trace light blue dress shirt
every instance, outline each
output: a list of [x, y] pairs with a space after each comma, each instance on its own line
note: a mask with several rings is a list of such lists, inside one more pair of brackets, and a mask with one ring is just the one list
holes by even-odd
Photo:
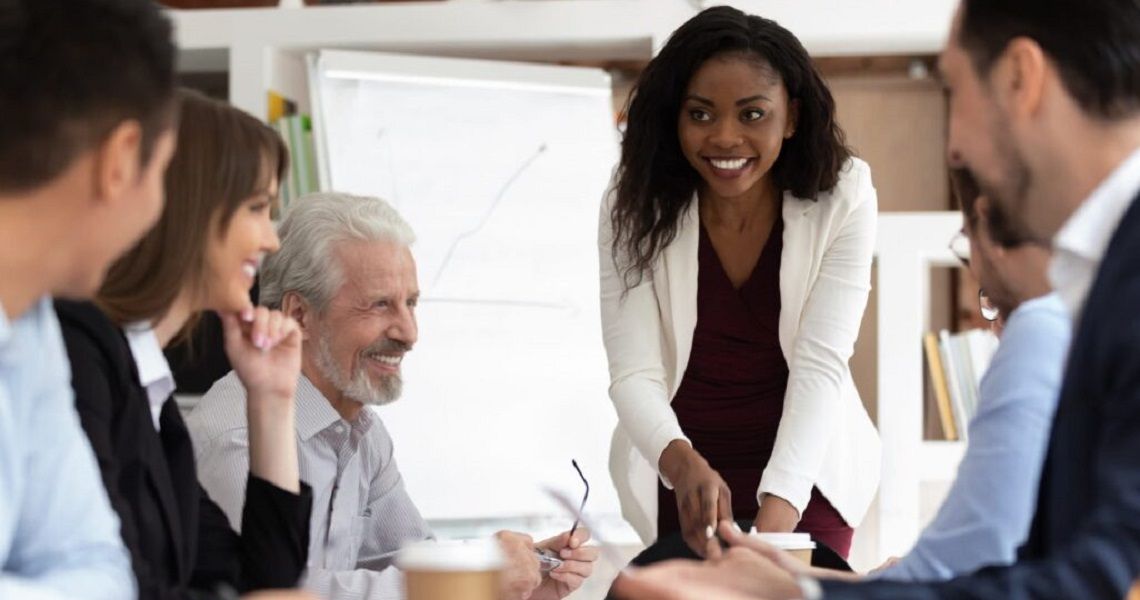
[[10, 321], [0, 306], [0, 600], [54, 600], [58, 599], [125, 600], [135, 597], [135, 582], [128, 554], [121, 541], [119, 522], [110, 505], [95, 458], [76, 413], [70, 379], [70, 369], [56, 316], [49, 299], [43, 299], [20, 317]]
[[969, 573], [988, 565], [1013, 563], [1016, 551], [1028, 534], [1036, 502], [1040, 476], [1059, 392], [1071, 334], [1070, 318], [1060, 298], [1053, 293], [1024, 303], [1008, 317], [998, 349], [980, 383], [978, 412], [969, 424], [969, 441], [954, 483], [934, 519], [923, 531], [913, 549], [894, 566], [877, 574], [882, 579], [906, 581], [942, 580]]

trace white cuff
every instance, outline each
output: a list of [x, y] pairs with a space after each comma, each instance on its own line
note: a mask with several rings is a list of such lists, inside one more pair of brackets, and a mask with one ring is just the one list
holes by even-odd
[[797, 583], [800, 589], [802, 600], [823, 600], [824, 597], [821, 585], [817, 579], [804, 575], [797, 576]]
[[811, 492], [814, 486], [814, 481], [810, 478], [797, 473], [769, 466], [763, 473], [757, 492], [757, 502], [761, 504], [763, 494], [778, 496], [791, 504], [801, 516], [806, 508], [811, 496]]

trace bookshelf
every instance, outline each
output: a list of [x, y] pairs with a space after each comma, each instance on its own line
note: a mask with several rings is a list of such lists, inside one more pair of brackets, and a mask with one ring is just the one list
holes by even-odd
[[932, 267], [956, 266], [957, 262], [948, 247], [949, 239], [962, 227], [962, 218], [959, 212], [929, 212], [925, 213], [884, 213], [880, 215], [876, 255], [878, 274], [874, 284], [878, 291], [878, 425], [883, 447], [883, 464], [878, 504], [877, 537], [880, 556], [901, 555], [913, 545], [923, 523], [919, 512], [921, 485], [927, 481], [949, 481], [953, 479], [965, 447], [962, 442], [923, 441], [923, 380], [925, 372], [922, 337], [929, 328], [930, 280]]

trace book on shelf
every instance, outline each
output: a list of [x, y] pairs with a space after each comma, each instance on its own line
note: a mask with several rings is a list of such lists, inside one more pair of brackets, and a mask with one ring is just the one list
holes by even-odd
[[292, 201], [306, 194], [317, 191], [319, 187], [316, 163], [316, 157], [311, 118], [307, 115], [298, 114], [296, 103], [274, 92], [270, 92], [268, 97], [270, 124], [280, 135], [289, 151], [290, 163], [286, 178], [279, 183], [281, 204], [281, 211], [286, 210]]
[[928, 333], [923, 338], [927, 367], [943, 438], [947, 440], [968, 440], [968, 424], [978, 411], [980, 382], [997, 348], [997, 338], [989, 331], [977, 329], [954, 334], [942, 329], [938, 334]]
[[927, 363], [942, 432], [944, 439], [953, 441], [959, 439], [947, 382], [939, 348], [939, 341], [936, 334], [929, 332], [924, 335], [924, 346]]

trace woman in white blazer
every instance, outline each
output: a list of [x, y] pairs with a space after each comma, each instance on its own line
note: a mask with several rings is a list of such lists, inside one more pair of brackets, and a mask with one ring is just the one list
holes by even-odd
[[774, 22], [722, 6], [703, 11], [677, 30], [643, 73], [631, 97], [620, 163], [600, 216], [601, 309], [611, 380], [610, 395], [619, 417], [611, 454], [611, 471], [626, 516], [646, 542], [679, 530], [692, 550], [702, 555], [717, 519], [751, 519], [760, 531], [805, 531], [843, 555], [878, 486], [879, 440], [854, 386], [848, 365], [868, 295], [878, 205], [868, 166], [852, 156], [835, 121], [834, 100], [798, 39]]

